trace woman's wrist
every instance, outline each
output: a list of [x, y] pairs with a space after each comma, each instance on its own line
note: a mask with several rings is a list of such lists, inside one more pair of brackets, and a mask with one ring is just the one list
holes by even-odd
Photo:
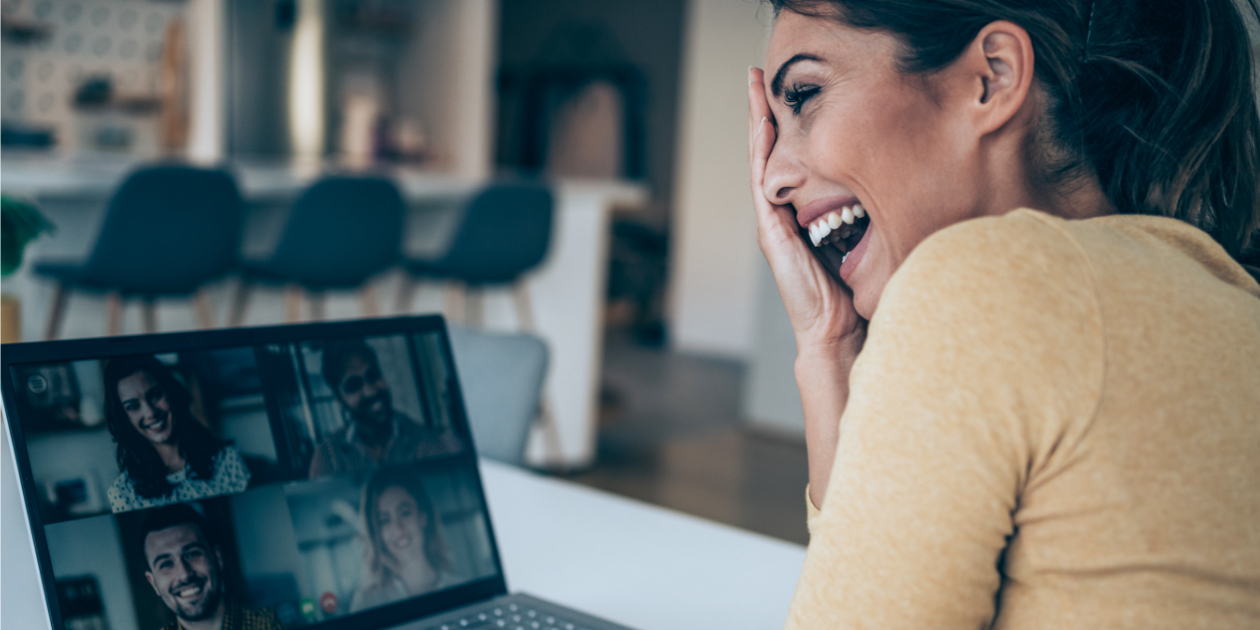
[[796, 340], [798, 351], [796, 363], [798, 371], [803, 367], [815, 368], [823, 364], [831, 363], [843, 368], [847, 371], [852, 365], [863, 346], [865, 341], [865, 327], [845, 335], [821, 340], [815, 339], [805, 339], [799, 336]]

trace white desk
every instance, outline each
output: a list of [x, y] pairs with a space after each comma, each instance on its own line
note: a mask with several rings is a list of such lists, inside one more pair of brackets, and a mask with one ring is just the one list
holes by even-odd
[[484, 460], [481, 468], [510, 591], [527, 592], [640, 630], [781, 629], [804, 561], [805, 547]]
[[[804, 557], [803, 547], [485, 460], [481, 467], [493, 522], [510, 590], [530, 593], [640, 630], [771, 629], [782, 627]], [[49, 627], [36, 575], [34, 557], [18, 492], [5, 428], [0, 450], [0, 627], [30, 629]]]
[[[537, 434], [530, 441], [530, 462], [578, 469], [594, 460], [611, 210], [615, 207], [636, 206], [647, 200], [644, 186], [615, 180], [565, 180], [558, 183], [550, 255], [529, 276], [538, 332], [550, 345], [550, 369], [546, 386], [560, 437], [559, 453], [547, 453]], [[116, 156], [86, 156], [71, 158], [39, 157], [9, 157], [2, 163], [5, 193], [32, 198], [63, 225], [56, 235], [34, 241], [26, 259], [85, 257], [96, 239], [108, 197], [135, 163]], [[244, 163], [232, 167], [243, 196], [251, 208], [244, 251], [245, 257], [261, 257], [270, 252], [284, 222], [288, 202], [320, 174], [317, 168]], [[441, 203], [473, 191], [481, 182], [415, 170], [401, 169], [389, 172], [415, 210], [408, 216], [408, 250], [417, 254], [442, 247], [453, 224]], [[39, 339], [46, 318], [53, 285], [31, 278], [29, 264], [5, 281], [6, 290], [22, 296], [25, 340]], [[103, 334], [103, 303], [76, 297], [70, 302], [70, 321], [86, 324], [67, 331], [65, 336], [97, 336]], [[281, 323], [283, 310], [280, 292], [254, 292], [248, 324]], [[517, 327], [508, 293], [501, 292], [486, 299], [485, 313], [489, 327], [510, 330]], [[189, 308], [159, 304], [159, 325], [162, 330], [194, 329]], [[331, 318], [359, 316], [354, 296], [332, 296], [327, 307]], [[435, 287], [419, 296], [416, 313], [441, 310], [441, 292]], [[222, 286], [213, 301], [226, 318], [227, 286]], [[393, 306], [393, 293], [386, 291], [387, 310]], [[91, 316], [83, 316], [84, 309], [96, 309]]]

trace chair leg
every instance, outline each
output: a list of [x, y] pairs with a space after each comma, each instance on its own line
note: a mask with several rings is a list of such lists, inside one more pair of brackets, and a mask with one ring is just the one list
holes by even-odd
[[403, 273], [396, 298], [395, 309], [396, 314], [405, 314], [411, 312], [411, 306], [414, 300], [417, 287], [419, 283], [410, 273]]
[[380, 306], [375, 285], [369, 281], [362, 286], [359, 291], [359, 296], [362, 315], [365, 317], [380, 317]]
[[481, 329], [486, 328], [486, 324], [484, 312], [484, 304], [485, 290], [479, 287], [467, 287], [465, 293], [466, 306], [465, 309], [465, 318], [466, 324], [470, 327]]
[[228, 324], [229, 327], [236, 327], [240, 326], [244, 323], [250, 295], [251, 285], [249, 281], [242, 277], [238, 282], [233, 293], [232, 302], [230, 306]]
[[563, 447], [558, 425], [552, 412], [549, 397], [545, 392], [540, 402], [539, 414], [536, 423], [543, 435], [544, 457], [547, 462], [563, 461]]
[[314, 321], [324, 321], [326, 318], [326, 295], [324, 291], [307, 291], [311, 320]]
[[285, 291], [285, 323], [292, 323], [300, 322], [302, 318], [301, 310], [303, 299], [303, 289], [298, 284], [291, 284], [286, 286]]
[[527, 279], [522, 278], [513, 284], [512, 291], [517, 318], [520, 329], [527, 332], [536, 332], [535, 327], [534, 315], [530, 293]]
[[69, 289], [62, 283], [58, 282], [56, 286], [53, 300], [45, 330], [44, 340], [52, 340], [56, 339], [59, 333], [67, 304], [68, 293]]
[[452, 322], [465, 325], [467, 324], [466, 315], [466, 292], [464, 284], [456, 280], [453, 280], [446, 283], [444, 294], [444, 308], [447, 318]]
[[151, 296], [144, 296], [142, 303], [143, 325], [145, 334], [152, 334], [157, 332], [156, 309], [155, 299]]
[[206, 288], [202, 288], [193, 293], [192, 300], [192, 304], [195, 318], [197, 322], [198, 328], [203, 330], [214, 328], [214, 313]]
[[121, 296], [119, 292], [109, 292], [106, 296], [106, 336], [115, 336], [120, 334], [122, 328], [123, 306]]

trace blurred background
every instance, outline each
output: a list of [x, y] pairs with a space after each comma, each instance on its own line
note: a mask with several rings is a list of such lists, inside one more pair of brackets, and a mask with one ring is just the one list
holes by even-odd
[[[550, 352], [543, 400], [549, 419], [534, 428], [525, 459], [528, 465], [593, 486], [795, 542], [805, 542], [803, 421], [791, 367], [796, 353], [790, 326], [755, 241], [747, 173], [746, 68], [761, 64], [772, 15], [755, 0], [641, 0], [633, 3], [562, 0], [4, 0], [0, 5], [0, 108], [3, 130], [0, 188], [4, 195], [4, 341], [78, 337], [439, 311], [469, 328], [536, 334]], [[522, 183], [548, 190], [544, 212], [526, 226], [526, 199], [512, 192]], [[327, 263], [341, 274], [306, 267], [342, 254], [347, 262]], [[389, 190], [369, 207], [360, 203], [383, 181]], [[221, 265], [210, 248], [216, 238], [228, 244]], [[475, 235], [507, 234], [477, 246]], [[492, 258], [506, 270], [487, 271]]]

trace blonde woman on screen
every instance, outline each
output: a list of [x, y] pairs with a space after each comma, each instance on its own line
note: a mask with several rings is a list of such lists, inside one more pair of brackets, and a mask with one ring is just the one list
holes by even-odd
[[365, 526], [365, 575], [351, 602], [351, 611], [366, 609], [440, 590], [454, 583], [448, 549], [441, 533], [436, 512], [417, 471], [410, 467], [384, 468], [374, 474], [363, 489], [361, 511]]

